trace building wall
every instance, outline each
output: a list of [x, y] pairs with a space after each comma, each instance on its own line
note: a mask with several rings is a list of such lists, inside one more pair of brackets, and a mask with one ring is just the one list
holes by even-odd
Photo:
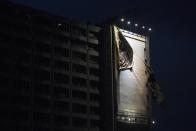
[[1, 10], [0, 15], [1, 19], [0, 24], [0, 62], [1, 66], [0, 73], [1, 80], [4, 81], [0, 83], [1, 89], [1, 94], [3, 104], [0, 105], [1, 110], [4, 114], [1, 118], [3, 121], [4, 128], [8, 130], [19, 130], [24, 131], [28, 130], [37, 131], [46, 130], [62, 131], [85, 130], [100, 131], [100, 87], [99, 83], [100, 79], [99, 50], [99, 42], [97, 35], [100, 30], [100, 28], [67, 20], [63, 18], [21, 6], [12, 4], [1, 4]]

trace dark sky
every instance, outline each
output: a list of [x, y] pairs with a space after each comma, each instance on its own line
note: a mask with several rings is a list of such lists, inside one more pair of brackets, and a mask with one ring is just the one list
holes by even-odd
[[69, 0], [11, 0], [29, 6], [69, 18], [72, 18], [85, 21], [90, 21], [93, 23], [98, 23], [113, 16], [119, 15], [126, 11], [129, 11], [135, 8], [137, 9], [140, 15], [138, 17], [142, 22], [151, 26], [153, 30], [150, 37], [150, 45], [152, 66], [160, 83], [162, 89], [167, 99], [169, 106], [169, 110], [165, 111], [155, 106], [153, 110], [154, 114], [154, 119], [158, 122], [154, 127], [156, 131], [196, 131], [195, 119], [196, 115], [196, 104], [195, 100], [196, 88], [196, 44], [195, 40], [196, 36], [195, 29], [196, 31], [196, 8], [194, 2], [186, 0], [184, 2], [180, 2], [180, 0], [168, 1], [163, 2], [156, 0], [158, 2], [139, 0]]

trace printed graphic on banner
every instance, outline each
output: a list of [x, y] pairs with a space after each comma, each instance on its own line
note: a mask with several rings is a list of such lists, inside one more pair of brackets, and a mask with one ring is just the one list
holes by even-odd
[[121, 118], [130, 122], [131, 122], [132, 119], [133, 121], [141, 116], [144, 116], [148, 114], [148, 104], [147, 96], [148, 94], [146, 86], [148, 76], [145, 73], [146, 69], [145, 60], [145, 47], [146, 41], [145, 37], [139, 36], [136, 35], [130, 32], [120, 29], [119, 28], [114, 26], [114, 34], [116, 46], [118, 51], [117, 52], [117, 60], [119, 64], [118, 70], [119, 70], [118, 82], [117, 93], [118, 113], [118, 117], [123, 117]]
[[118, 34], [119, 38], [118, 46], [119, 48], [118, 47], [119, 61], [119, 69], [121, 70], [130, 69], [132, 68], [133, 56], [133, 51], [131, 47], [126, 40], [123, 35], [119, 32]]

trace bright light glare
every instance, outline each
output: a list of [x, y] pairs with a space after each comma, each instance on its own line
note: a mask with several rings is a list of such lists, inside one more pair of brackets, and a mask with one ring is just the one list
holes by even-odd
[[157, 123], [153, 120], [152, 123], [153, 124]]
[[135, 24], [135, 27], [139, 26], [137, 25], [139, 24]]
[[128, 21], [127, 24], [130, 24], [132, 22]]
[[124, 18], [121, 18], [121, 22], [124, 22]]
[[153, 29], [150, 28], [147, 30], [151, 31]]
[[145, 29], [145, 26], [142, 26], [142, 29]]

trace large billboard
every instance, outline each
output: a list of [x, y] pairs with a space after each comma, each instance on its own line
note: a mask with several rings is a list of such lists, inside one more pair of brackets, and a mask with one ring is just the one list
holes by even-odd
[[117, 51], [117, 61], [118, 65], [117, 69], [118, 71], [117, 92], [117, 105], [118, 103], [117, 119], [120, 121], [131, 123], [141, 122], [143, 123], [148, 122], [149, 107], [148, 96], [148, 90], [146, 86], [147, 82], [148, 76], [146, 72], [147, 58], [147, 54], [146, 47], [147, 41], [146, 37], [121, 29], [115, 26], [114, 27], [114, 39]]

